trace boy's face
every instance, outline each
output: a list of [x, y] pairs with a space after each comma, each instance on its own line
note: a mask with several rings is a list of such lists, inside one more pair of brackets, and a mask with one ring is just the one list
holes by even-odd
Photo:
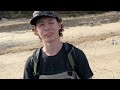
[[35, 31], [39, 36], [42, 40], [42, 41], [47, 42], [51, 42], [55, 40], [56, 39], [60, 38], [59, 33], [60, 28], [61, 30], [61, 24], [58, 22], [57, 21], [55, 18], [48, 17], [44, 17], [40, 19], [39, 19], [36, 24]]

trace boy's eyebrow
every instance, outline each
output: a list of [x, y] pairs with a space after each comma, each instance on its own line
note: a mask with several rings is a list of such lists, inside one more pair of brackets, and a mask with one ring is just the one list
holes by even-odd
[[[55, 18], [52, 18], [48, 19], [48, 21], [53, 21], [54, 19]], [[43, 21], [42, 20], [38, 20], [37, 23], [42, 23]]]

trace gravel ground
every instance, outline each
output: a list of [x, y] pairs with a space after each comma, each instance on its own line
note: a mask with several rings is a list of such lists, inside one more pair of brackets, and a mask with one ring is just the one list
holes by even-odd
[[[91, 68], [94, 74], [93, 79], [120, 79], [120, 23], [118, 22], [114, 23], [112, 23], [99, 25], [95, 26], [79, 26], [69, 27], [65, 27], [65, 31], [63, 33], [63, 38], [61, 38], [62, 41], [71, 43], [73, 44], [84, 51], [87, 57]], [[24, 66], [27, 58], [33, 53], [35, 49], [41, 46], [42, 46], [42, 44], [39, 40], [37, 36], [35, 36], [31, 30], [29, 30], [25, 29], [24, 31], [15, 29], [15, 30], [10, 29], [8, 32], [6, 28], [6, 31], [1, 31], [0, 34], [0, 79], [22, 79]]]

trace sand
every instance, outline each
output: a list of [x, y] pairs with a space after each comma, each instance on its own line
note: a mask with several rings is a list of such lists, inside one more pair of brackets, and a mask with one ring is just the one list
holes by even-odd
[[[65, 31], [63, 33], [63, 38], [60, 39], [64, 42], [68, 42], [73, 44], [77, 47], [83, 50], [87, 57], [91, 68], [94, 74], [93, 79], [120, 79], [120, 23], [118, 22], [116, 23], [104, 24], [100, 26], [96, 26], [92, 27], [88, 26], [81, 26], [71, 27], [65, 28]], [[23, 31], [19, 31], [5, 32], [1, 32], [0, 35], [0, 48], [1, 46], [0, 57], [0, 79], [22, 79], [23, 75], [24, 66], [27, 59], [34, 51], [37, 47], [41, 46], [41, 44], [37, 36], [35, 36], [33, 32], [29, 30], [25, 30]]]

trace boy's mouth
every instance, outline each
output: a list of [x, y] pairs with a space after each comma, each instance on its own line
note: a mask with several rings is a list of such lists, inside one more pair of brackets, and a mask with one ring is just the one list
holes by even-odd
[[54, 33], [51, 32], [49, 34], [48, 32], [45, 36], [49, 37], [50, 36]]

